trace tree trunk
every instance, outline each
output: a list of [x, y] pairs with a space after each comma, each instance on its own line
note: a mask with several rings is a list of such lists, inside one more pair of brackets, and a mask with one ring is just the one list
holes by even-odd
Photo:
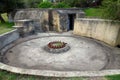
[[2, 17], [0, 13], [0, 21], [3, 23], [5, 23], [5, 21]]

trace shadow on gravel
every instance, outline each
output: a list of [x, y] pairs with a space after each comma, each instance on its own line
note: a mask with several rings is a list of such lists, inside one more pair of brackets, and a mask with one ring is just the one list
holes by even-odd
[[118, 48], [120, 48], [120, 45], [115, 46]]

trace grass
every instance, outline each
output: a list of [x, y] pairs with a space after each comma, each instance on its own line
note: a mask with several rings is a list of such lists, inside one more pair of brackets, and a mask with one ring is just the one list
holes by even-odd
[[5, 14], [2, 14], [3, 19], [7, 22], [3, 23], [0, 22], [0, 34], [2, 34], [10, 31], [14, 29], [11, 27], [15, 24], [13, 23], [9, 23], [8, 20], [7, 13], [3, 13]]
[[51, 77], [47, 77], [37, 76], [33, 76], [23, 75], [12, 73], [5, 71], [0, 70], [0, 80], [87, 80], [79, 77], [78, 79], [77, 77], [73, 78], [63, 78]]
[[102, 10], [104, 9], [98, 8], [86, 8], [88, 9], [84, 9], [85, 13], [87, 17], [100, 18], [102, 17]]
[[0, 34], [2, 34], [6, 32], [8, 32], [14, 29], [11, 27], [15, 24], [14, 23], [10, 23], [6, 22], [7, 23], [0, 23]]
[[[7, 71], [1, 70], [0, 71], [0, 80], [97, 80], [95, 77], [95, 79], [91, 78], [87, 78], [83, 77], [85, 78], [80, 77], [76, 77], [66, 78], [60, 77], [62, 78], [58, 77], [47, 77], [39, 76], [35, 76], [25, 75], [12, 73]], [[120, 80], [120, 75], [112, 75], [110, 76], [105, 76], [105, 78], [103, 79], [102, 78], [98, 80], [119, 80]]]
[[109, 80], [120, 80], [120, 75], [113, 75], [109, 76], [107, 76], [105, 77]]

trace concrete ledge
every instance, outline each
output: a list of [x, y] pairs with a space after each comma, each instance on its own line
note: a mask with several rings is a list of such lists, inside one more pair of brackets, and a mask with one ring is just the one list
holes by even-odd
[[9, 32], [5, 33], [1, 35], [0, 36], [0, 49], [1, 49], [12, 42], [18, 39], [19, 38], [19, 34], [16, 29], [14, 30], [13, 30]]
[[103, 19], [89, 19], [83, 18], [79, 18], [75, 20], [74, 27], [74, 34], [88, 37], [94, 38], [102, 41], [107, 43], [108, 44], [112, 46], [115, 46], [120, 45], [120, 21], [105, 20]]
[[84, 77], [88, 77], [86, 76], [90, 77], [97, 76], [102, 76], [111, 75], [120, 74], [120, 70], [110, 70], [96, 71], [66, 71], [68, 72], [64, 71], [57, 71], [43, 70], [39, 70], [25, 69], [14, 67], [6, 65], [2, 63], [0, 63], [0, 69], [5, 70], [16, 73], [23, 74], [33, 75], [44, 76], [59, 77], [82, 77], [80, 76]]

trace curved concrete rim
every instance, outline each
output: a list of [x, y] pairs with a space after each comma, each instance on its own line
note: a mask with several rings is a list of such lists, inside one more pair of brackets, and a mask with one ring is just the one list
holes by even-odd
[[46, 70], [41, 70], [27, 69], [19, 68], [11, 66], [1, 63], [0, 64], [0, 69], [9, 71], [15, 73], [24, 74], [33, 75], [42, 76], [57, 77], [84, 77], [88, 76], [86, 77], [100, 76], [113, 75], [120, 74], [120, 69], [112, 70], [108, 70], [94, 71], [60, 71]]
[[[0, 69], [8, 71], [15, 73], [22, 74], [33, 75], [42, 76], [57, 77], [89, 77], [100, 76], [113, 75], [120, 74], [120, 69], [107, 70], [95, 71], [60, 71], [48, 70], [44, 70], [30, 69], [25, 69], [17, 67], [14, 67], [0, 62]], [[35, 39], [41, 37], [51, 36], [51, 35], [54, 36], [59, 36], [59, 34], [55, 35], [54, 33], [52, 34], [47, 34], [46, 36], [46, 34], [43, 36], [44, 35], [39, 36], [35, 37], [37, 36], [30, 37], [27, 39], [24, 40], [33, 39]], [[67, 34], [67, 36], [70, 36], [72, 34]]]

